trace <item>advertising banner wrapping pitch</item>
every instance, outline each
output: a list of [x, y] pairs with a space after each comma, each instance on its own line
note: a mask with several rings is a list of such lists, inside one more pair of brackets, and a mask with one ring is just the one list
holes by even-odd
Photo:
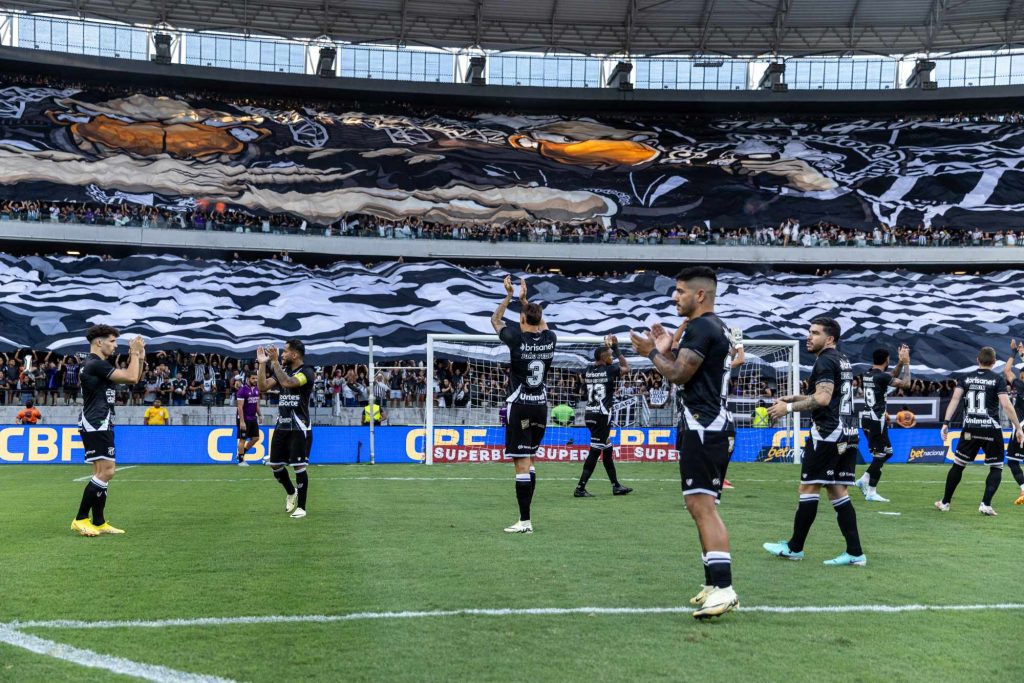
[[[116, 428], [116, 460], [123, 464], [229, 464], [235, 459], [236, 437], [234, 427], [198, 426], [125, 426]], [[82, 464], [84, 452], [76, 425], [19, 425], [0, 427], [0, 464]], [[434, 462], [443, 463], [491, 462], [504, 460], [502, 427], [435, 427]], [[675, 445], [675, 429], [669, 428], [614, 429], [611, 438], [617, 460], [625, 462], [669, 462], [679, 460]], [[315, 464], [345, 464], [369, 461], [369, 428], [324, 426], [315, 428], [310, 461]], [[941, 463], [949, 460], [960, 432], [951, 432], [947, 443], [943, 443], [938, 429], [893, 429], [890, 434], [896, 463]], [[375, 429], [376, 463], [416, 463], [424, 460], [425, 431], [422, 427], [396, 426]], [[733, 462], [792, 462], [792, 452], [784, 431], [773, 429], [740, 428]], [[543, 461], [576, 462], [586, 459], [590, 435], [584, 427], [571, 430], [565, 444], [545, 443], [538, 458]], [[261, 440], [247, 457], [248, 461], [262, 461], [273, 429], [263, 426]], [[863, 437], [860, 443], [861, 460], [870, 457]]]

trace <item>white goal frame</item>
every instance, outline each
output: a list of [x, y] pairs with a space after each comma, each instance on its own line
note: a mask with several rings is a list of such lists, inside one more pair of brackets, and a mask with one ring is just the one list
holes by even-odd
[[[425, 446], [423, 464], [433, 465], [434, 428], [434, 418], [433, 371], [435, 356], [435, 342], [472, 342], [492, 344], [502, 344], [497, 334], [428, 334], [426, 346], [426, 367], [428, 384], [424, 415]], [[742, 342], [745, 350], [760, 347], [787, 347], [791, 349], [789, 374], [790, 384], [795, 394], [799, 392], [800, 383], [799, 368], [799, 340], [760, 340], [746, 339]], [[795, 411], [786, 415], [781, 429], [789, 430], [792, 436], [793, 461], [797, 463], [801, 462], [802, 449], [800, 439], [801, 412]], [[605, 344], [605, 337], [597, 336], [580, 336], [558, 335], [558, 344]], [[629, 343], [620, 339], [620, 345]]]

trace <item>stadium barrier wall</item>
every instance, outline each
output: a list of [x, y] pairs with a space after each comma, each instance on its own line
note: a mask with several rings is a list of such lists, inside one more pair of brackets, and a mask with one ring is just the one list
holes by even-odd
[[[236, 437], [234, 427], [178, 426], [159, 427], [123, 426], [116, 429], [117, 462], [123, 464], [230, 464], [235, 459]], [[84, 455], [77, 425], [19, 425], [0, 427], [0, 464], [82, 464]], [[438, 463], [490, 462], [503, 460], [503, 428], [439, 427], [435, 429], [434, 461]], [[319, 426], [313, 428], [314, 436], [310, 461], [314, 464], [348, 464], [369, 462], [369, 427]], [[617, 460], [627, 462], [677, 462], [674, 428], [613, 429], [611, 438]], [[945, 444], [938, 429], [891, 429], [894, 456], [890, 463], [942, 463], [951, 459], [953, 446], [961, 432], [952, 430]], [[787, 433], [776, 429], [739, 428], [733, 462], [792, 462]], [[420, 463], [424, 460], [425, 434], [424, 427], [397, 426], [376, 428], [376, 463]], [[579, 462], [586, 458], [589, 448], [589, 432], [584, 428], [573, 428], [568, 444], [547, 444], [538, 460], [557, 462]], [[246, 459], [255, 462], [264, 459], [272, 428], [261, 427], [262, 438]], [[860, 444], [861, 462], [870, 457], [862, 437]], [[805, 441], [809, 433], [804, 429], [800, 438]]]

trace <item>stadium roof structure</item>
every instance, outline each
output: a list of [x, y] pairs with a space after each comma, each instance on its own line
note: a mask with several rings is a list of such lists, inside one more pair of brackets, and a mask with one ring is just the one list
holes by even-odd
[[175, 28], [311, 39], [323, 35], [339, 41], [510, 51], [548, 51], [564, 53], [647, 56], [665, 54], [733, 55], [900, 54], [948, 52], [1018, 45], [1024, 32], [1024, 0], [445, 0], [147, 0], [0, 0], [6, 8], [36, 13], [51, 13], [148, 25], [164, 22]]

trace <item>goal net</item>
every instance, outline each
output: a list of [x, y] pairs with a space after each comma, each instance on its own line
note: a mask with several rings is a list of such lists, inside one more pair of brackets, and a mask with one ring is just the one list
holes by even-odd
[[759, 407], [768, 408], [781, 396], [799, 394], [799, 368], [798, 341], [743, 340], [744, 363], [733, 368], [728, 403], [737, 427], [737, 437], [732, 460], [736, 462], [799, 462], [803, 441], [799, 433], [800, 413], [792, 413], [779, 420], [774, 420], [756, 412]]
[[[434, 399], [425, 401], [425, 463], [484, 462], [503, 460], [509, 354], [507, 347], [494, 335], [427, 335], [427, 367], [436, 369], [432, 391]], [[744, 343], [747, 361], [734, 370], [728, 405], [737, 417], [738, 431], [734, 460], [793, 461], [794, 428], [800, 415], [790, 414], [781, 423], [754, 430], [751, 417], [759, 398], [751, 392], [768, 387], [774, 396], [793, 393], [797, 342], [764, 342], [748, 340]], [[676, 461], [674, 433], [679, 414], [675, 391], [647, 359], [627, 355], [630, 370], [619, 379], [612, 406], [612, 438], [617, 461]], [[547, 426], [538, 459], [548, 461], [578, 461], [587, 458], [590, 436], [584, 422], [587, 388], [582, 377], [597, 348], [604, 346], [604, 338], [593, 336], [559, 336], [556, 352], [546, 380], [548, 399]], [[624, 351], [629, 341], [619, 340]]]

